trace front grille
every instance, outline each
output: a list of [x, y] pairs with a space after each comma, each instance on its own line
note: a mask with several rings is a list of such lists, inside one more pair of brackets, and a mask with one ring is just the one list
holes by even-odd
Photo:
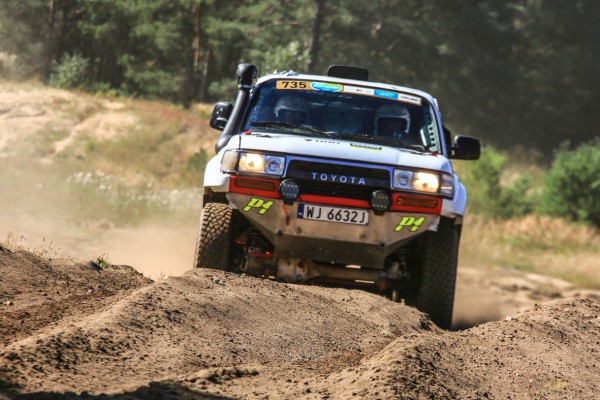
[[389, 171], [385, 169], [359, 167], [340, 164], [307, 161], [301, 160], [293, 160], [289, 163], [287, 177], [295, 179], [300, 186], [300, 192], [304, 194], [351, 198], [354, 199], [369, 200], [373, 191], [383, 189], [389, 189], [390, 183], [390, 178]]

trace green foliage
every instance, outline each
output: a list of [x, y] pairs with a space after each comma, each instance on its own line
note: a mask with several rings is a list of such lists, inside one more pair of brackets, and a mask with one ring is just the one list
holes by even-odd
[[[473, 0], [457, 2], [442, 1], [392, 0], [375, 2], [367, 7], [360, 0], [328, 1], [317, 19], [316, 0], [281, 1], [149, 0], [143, 2], [83, 0], [57, 1], [33, 0], [0, 0], [0, 72], [4, 75], [15, 73], [48, 78], [48, 67], [54, 62], [66, 63], [66, 55], [78, 54], [89, 63], [84, 80], [93, 91], [167, 100], [188, 106], [194, 101], [230, 99], [235, 96], [235, 70], [239, 62], [254, 62], [263, 73], [279, 70], [307, 71], [308, 59], [316, 60], [315, 72], [325, 71], [329, 64], [349, 64], [369, 68], [371, 79], [420, 88], [430, 92], [441, 102], [446, 124], [455, 130], [481, 137], [498, 148], [509, 149], [517, 143], [528, 148], [536, 148], [548, 156], [567, 136], [576, 146], [597, 135], [594, 105], [598, 103], [600, 76], [595, 70], [600, 57], [600, 8], [593, 0], [575, 0], [567, 2]], [[58, 85], [77, 86], [76, 72], [63, 71], [54, 79]], [[308, 52], [319, 48], [318, 58]], [[322, 21], [317, 30], [315, 21]]]
[[18, 72], [19, 68], [16, 62], [17, 58], [13, 53], [13, 55], [4, 53], [0, 53], [0, 76], [5, 77], [14, 77], [18, 76]]
[[103, 254], [103, 255], [98, 257], [93, 261], [92, 262], [94, 266], [100, 269], [105, 269], [110, 267], [111, 265], [108, 260], [107, 256]]
[[72, 88], [76, 88], [84, 86], [87, 79], [87, 72], [89, 65], [88, 60], [78, 54], [71, 56], [68, 55], [64, 56], [60, 63], [56, 64], [53, 69], [52, 73], [49, 84], [55, 87], [67, 89]]
[[236, 99], [237, 81], [231, 77], [224, 79], [210, 84], [209, 93], [212, 98], [233, 102]]
[[111, 87], [110, 83], [104, 82], [98, 82], [93, 85], [93, 87], [92, 91], [98, 96], [102, 96], [117, 97], [122, 95], [122, 91], [118, 89]]
[[188, 171], [197, 172], [204, 171], [206, 164], [208, 160], [208, 156], [205, 150], [202, 149], [198, 152], [197, 152], [192, 156], [189, 159], [186, 167]]
[[188, 160], [185, 166], [185, 170], [180, 173], [182, 181], [183, 184], [199, 187], [203, 184], [204, 171], [209, 158], [208, 155], [204, 149], [200, 149], [200, 150], [191, 156]]
[[293, 70], [297, 72], [304, 72], [306, 66], [308, 62], [308, 53], [307, 49], [303, 49], [301, 45], [298, 41], [293, 41], [284, 46], [275, 47], [264, 53], [258, 54], [253, 58], [260, 65], [263, 74], [271, 73], [281, 71], [288, 71]]
[[545, 187], [540, 201], [539, 212], [565, 217], [575, 221], [586, 222], [600, 228], [600, 139], [596, 139], [581, 145], [573, 150], [569, 150], [568, 144], [563, 144], [557, 151], [551, 168], [545, 179]]
[[511, 184], [502, 186], [500, 201], [500, 209], [499, 216], [502, 218], [509, 218], [521, 216], [533, 213], [536, 196], [536, 194], [531, 192], [532, 184], [532, 179], [529, 174], [520, 174]]
[[47, 26], [48, 16], [47, 2], [36, 0], [24, 0], [20, 1], [0, 0], [0, 59], [5, 59], [0, 62], [0, 76], [4, 77], [27, 78], [37, 75], [41, 75], [44, 71], [46, 53], [48, 44], [44, 33], [40, 32], [40, 28]]
[[526, 174], [519, 175], [510, 182], [503, 182], [507, 158], [504, 154], [489, 147], [483, 147], [480, 160], [465, 165], [465, 171], [461, 174], [468, 191], [468, 208], [472, 212], [495, 218], [510, 218], [525, 215], [533, 211], [533, 197], [530, 192], [531, 178]]
[[[308, 61], [308, 51], [302, 47], [298, 41], [293, 41], [288, 44], [271, 48], [266, 51], [257, 50], [251, 52], [251, 56], [252, 62], [260, 66], [260, 73], [264, 74], [276, 72], [293, 70], [297, 72], [304, 72]], [[233, 74], [220, 81], [211, 83], [209, 93], [212, 98], [219, 99], [234, 99], [237, 87], [237, 81]]]

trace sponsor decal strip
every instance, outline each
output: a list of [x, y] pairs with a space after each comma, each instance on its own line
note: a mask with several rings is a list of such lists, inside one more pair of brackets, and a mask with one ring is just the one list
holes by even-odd
[[291, 80], [277, 80], [276, 87], [279, 90], [311, 90], [349, 93], [376, 97], [380, 97], [418, 105], [421, 105], [422, 99], [419, 97], [406, 94], [389, 90], [378, 89], [354, 86], [344, 85], [336, 83], [313, 81]]

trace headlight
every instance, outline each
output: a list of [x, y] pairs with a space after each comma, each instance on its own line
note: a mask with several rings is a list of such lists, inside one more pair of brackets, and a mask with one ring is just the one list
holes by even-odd
[[438, 194], [449, 197], [453, 197], [454, 193], [453, 180], [452, 176], [444, 173], [440, 174], [430, 173], [432, 172], [404, 170], [396, 169], [394, 172], [393, 187], [396, 189], [405, 190], [423, 193]]
[[415, 190], [429, 193], [437, 193], [439, 186], [439, 177], [431, 173], [423, 172], [418, 172], [414, 174], [413, 182], [413, 186]]
[[269, 156], [265, 156], [265, 173], [272, 175], [282, 175], [284, 171], [285, 165], [285, 157]]
[[265, 166], [265, 157], [262, 155], [254, 153], [245, 153], [240, 156], [238, 171], [242, 172], [259, 173], [264, 172]]
[[266, 154], [246, 152], [235, 150], [230, 150], [225, 152], [221, 162], [221, 169], [223, 172], [230, 173], [240, 172], [244, 173], [274, 175], [279, 176], [283, 175], [285, 164], [285, 158]]

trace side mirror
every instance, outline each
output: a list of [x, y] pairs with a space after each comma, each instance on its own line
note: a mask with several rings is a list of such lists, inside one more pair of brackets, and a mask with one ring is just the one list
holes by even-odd
[[454, 139], [454, 145], [450, 149], [450, 159], [469, 160], [477, 160], [480, 158], [481, 146], [479, 139], [473, 137], [467, 136], [456, 136]]
[[221, 131], [224, 129], [233, 109], [233, 105], [228, 102], [219, 102], [215, 104], [210, 120], [210, 127]]

